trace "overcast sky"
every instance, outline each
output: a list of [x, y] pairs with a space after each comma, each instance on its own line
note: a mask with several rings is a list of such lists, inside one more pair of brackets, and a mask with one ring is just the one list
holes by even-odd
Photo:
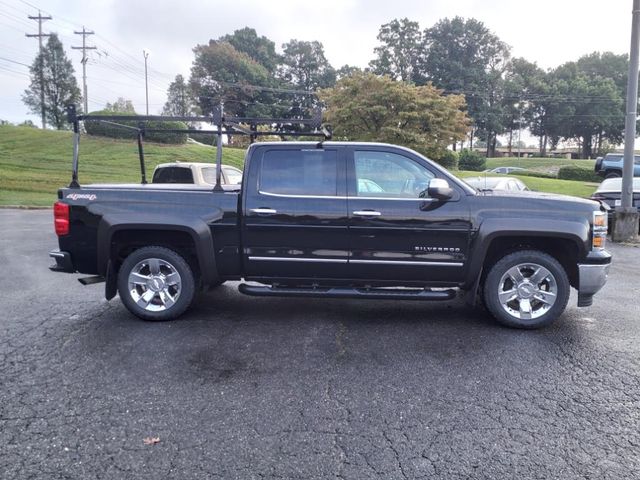
[[613, 0], [606, 2], [591, 0], [538, 0], [534, 3], [510, 0], [324, 0], [317, 2], [306, 0], [246, 0], [237, 2], [217, 0], [169, 1], [158, 0], [0, 0], [0, 119], [19, 122], [27, 118], [38, 120], [38, 116], [30, 115], [20, 96], [28, 84], [28, 69], [19, 63], [31, 64], [37, 50], [37, 39], [25, 37], [25, 33], [37, 33], [37, 22], [26, 19], [27, 15], [37, 15], [37, 7], [54, 18], [44, 23], [44, 33], [57, 31], [74, 65], [81, 86], [81, 51], [70, 50], [71, 45], [81, 45], [81, 36], [72, 34], [83, 26], [97, 34], [88, 38], [88, 44], [98, 46], [97, 50], [91, 52], [88, 67], [90, 109], [98, 109], [120, 96], [131, 99], [139, 113], [144, 113], [145, 107], [143, 49], [149, 49], [150, 85], [150, 113], [159, 113], [166, 98], [166, 87], [177, 73], [188, 76], [193, 57], [192, 47], [246, 26], [252, 27], [275, 42], [278, 49], [290, 39], [322, 41], [329, 62], [336, 68], [348, 64], [365, 67], [372, 58], [379, 26], [393, 19], [406, 17], [420, 23], [421, 28], [430, 27], [441, 18], [457, 16], [473, 17], [483, 22], [512, 48], [512, 55], [524, 57], [546, 69], [594, 51], [628, 52], [629, 44], [632, 0]]

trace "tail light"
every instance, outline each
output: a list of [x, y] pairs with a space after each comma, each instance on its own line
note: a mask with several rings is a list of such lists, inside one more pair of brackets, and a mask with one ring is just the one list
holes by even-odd
[[63, 236], [69, 234], [69, 227], [70, 223], [69, 218], [69, 205], [61, 202], [56, 202], [53, 207], [54, 215], [54, 221], [55, 231], [58, 236]]

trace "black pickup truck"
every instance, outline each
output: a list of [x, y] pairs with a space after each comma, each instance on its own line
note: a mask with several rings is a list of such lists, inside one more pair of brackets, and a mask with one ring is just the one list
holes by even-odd
[[605, 249], [606, 213], [597, 202], [575, 198], [529, 192], [503, 194], [477, 191], [430, 160], [409, 149], [385, 144], [337, 142], [273, 142], [252, 144], [247, 151], [242, 185], [238, 190], [214, 191], [207, 187], [184, 184], [87, 185], [60, 189], [54, 209], [55, 228], [59, 238], [59, 249], [50, 253], [56, 262], [52, 270], [97, 275], [84, 283], [106, 279], [106, 299], [118, 294], [130, 312], [146, 320], [175, 319], [189, 307], [197, 290], [211, 288], [229, 280], [243, 280], [238, 290], [247, 295], [416, 300], [447, 300], [463, 290], [474, 303], [478, 294], [498, 321], [509, 326], [532, 328], [549, 324], [566, 309], [571, 285], [578, 290], [578, 306], [587, 306], [606, 280], [611, 257]]

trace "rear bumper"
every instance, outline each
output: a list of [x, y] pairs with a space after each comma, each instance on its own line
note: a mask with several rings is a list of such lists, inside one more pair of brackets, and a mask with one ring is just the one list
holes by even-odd
[[54, 250], [49, 252], [49, 256], [54, 259], [56, 263], [48, 268], [55, 272], [74, 273], [75, 270], [72, 264], [71, 259], [70, 253], [58, 250]]

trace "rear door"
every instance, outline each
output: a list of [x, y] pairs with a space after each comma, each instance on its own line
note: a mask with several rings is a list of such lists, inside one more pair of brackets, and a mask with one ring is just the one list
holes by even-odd
[[439, 176], [437, 170], [429, 168], [428, 163], [413, 154], [391, 147], [371, 147], [351, 148], [348, 155], [348, 204], [350, 239], [349, 273], [351, 278], [390, 281], [400, 284], [410, 281], [427, 283], [457, 282], [462, 279], [468, 252], [470, 229], [470, 217], [465, 193], [454, 184], [455, 195], [452, 199], [444, 201], [424, 197], [430, 180]]
[[282, 147], [260, 147], [254, 151], [245, 188], [242, 231], [244, 247], [243, 257], [247, 278], [320, 279], [344, 277], [347, 272], [348, 250], [348, 226], [346, 194], [346, 167], [343, 148], [335, 146], [320, 148], [302, 148], [283, 145]]

